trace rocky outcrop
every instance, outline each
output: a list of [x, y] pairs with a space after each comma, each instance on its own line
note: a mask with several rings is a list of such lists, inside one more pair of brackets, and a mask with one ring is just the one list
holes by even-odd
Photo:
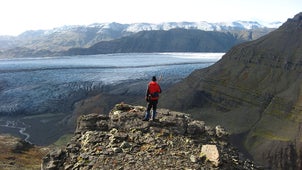
[[145, 112], [145, 108], [140, 106], [133, 106], [125, 104], [117, 104], [111, 111], [108, 116], [96, 114], [83, 115], [78, 119], [77, 128], [74, 136], [65, 148], [53, 151], [45, 156], [42, 163], [42, 169], [46, 170], [55, 169], [199, 169], [203, 168], [208, 169], [258, 169], [252, 162], [243, 158], [241, 154], [228, 142], [228, 133], [221, 127], [212, 128], [206, 125], [205, 122], [192, 119], [188, 114], [163, 109], [159, 109], [156, 121], [142, 121]]
[[301, 56], [302, 46], [302, 22], [300, 13], [285, 23], [278, 29], [254, 41], [238, 45], [225, 54], [220, 61], [208, 68], [193, 72], [188, 78], [181, 82], [163, 96], [162, 101], [164, 107], [182, 111], [190, 110], [196, 118], [202, 118], [211, 124], [221, 124], [233, 134], [249, 134], [244, 139], [243, 143], [255, 160], [274, 169], [301, 169], [301, 125], [302, 119], [301, 115], [302, 107], [301, 101], [302, 73], [302, 60]]

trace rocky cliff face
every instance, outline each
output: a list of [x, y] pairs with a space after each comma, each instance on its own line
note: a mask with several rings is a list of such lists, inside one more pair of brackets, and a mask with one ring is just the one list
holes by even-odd
[[212, 128], [208, 126], [202, 121], [198, 121], [191, 118], [188, 114], [162, 109], [158, 109], [158, 114], [157, 121], [142, 121], [142, 117], [144, 116], [145, 108], [140, 106], [132, 106], [125, 104], [117, 104], [111, 111], [108, 116], [95, 114], [83, 115], [78, 120], [76, 132], [69, 144], [63, 149], [56, 150], [50, 153], [43, 158], [42, 169], [117, 169], [199, 169], [203, 168], [208, 169], [258, 169], [252, 162], [244, 158], [232, 147], [228, 141], [228, 134], [224, 129], [219, 126]]
[[278, 29], [263, 37], [251, 42], [241, 44], [233, 48], [216, 64], [208, 68], [196, 71], [170, 91], [162, 98], [162, 102], [166, 108], [171, 108], [177, 110], [190, 110], [196, 117], [201, 118], [211, 123], [219, 123], [235, 134], [243, 133], [248, 134], [244, 139], [241, 139], [256, 161], [275, 169], [302, 169], [301, 127], [302, 119], [301, 113], [302, 109], [301, 97], [302, 77], [302, 12], [285, 23]]

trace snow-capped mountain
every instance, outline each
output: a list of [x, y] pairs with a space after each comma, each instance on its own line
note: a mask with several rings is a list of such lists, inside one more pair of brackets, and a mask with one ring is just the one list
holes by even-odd
[[79, 30], [79, 28], [94, 29], [98, 29], [98, 33], [102, 33], [104, 31], [112, 31], [125, 32], [136, 33], [141, 31], [162, 30], [167, 30], [179, 28], [180, 29], [195, 29], [207, 31], [219, 31], [242, 30], [247, 30], [265, 28], [277, 28], [283, 23], [279, 22], [275, 22], [271, 23], [261, 24], [255, 21], [242, 21], [226, 22], [212, 23], [204, 21], [199, 22], [167, 22], [155, 24], [153, 23], [144, 23], [122, 24], [113, 22], [111, 23], [96, 23], [85, 26], [83, 25], [78, 25], [66, 26], [55, 28], [51, 30], [46, 30], [44, 34], [51, 34], [57, 32], [63, 32], [70, 31]]
[[[188, 29], [195, 29], [207, 31], [220, 31], [241, 30], [246, 30], [262, 28], [268, 27], [269, 26], [259, 24], [258, 22], [250, 21], [243, 21], [229, 22], [211, 23], [203, 21], [201, 22], [169, 22], [158, 24], [143, 23], [133, 24], [128, 25], [125, 30], [129, 32], [149, 31], [150, 30], [168, 30], [177, 28]], [[279, 25], [274, 25], [276, 26], [272, 28], [277, 28], [278, 26]]]
[[279, 22], [276, 22], [272, 24], [268, 24], [264, 25], [254, 21], [241, 21], [227, 22], [213, 23], [203, 21], [199, 22], [167, 22], [155, 24], [153, 23], [143, 23], [123, 24], [114, 22], [108, 23], [96, 23], [88, 25], [69, 25], [55, 28], [48, 30], [29, 30], [15, 37], [0, 36], [0, 52], [18, 47], [23, 49], [37, 50], [58, 51], [67, 50], [71, 48], [87, 48], [99, 42], [113, 40], [132, 35], [142, 31], [155, 31], [162, 30], [166, 31], [174, 29], [189, 29], [207, 31], [229, 32], [242, 40], [247, 40], [247, 41], [255, 39], [279, 27], [283, 23]]

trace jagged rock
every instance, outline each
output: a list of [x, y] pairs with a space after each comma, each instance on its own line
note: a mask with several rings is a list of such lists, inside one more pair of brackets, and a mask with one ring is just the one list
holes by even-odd
[[78, 121], [76, 132], [82, 132], [88, 130], [106, 130], [108, 129], [108, 125], [106, 124], [106, 120], [108, 120], [108, 117], [103, 115], [92, 114], [94, 115], [92, 116], [90, 115], [86, 116], [82, 116]]
[[201, 157], [205, 156], [207, 160], [211, 161], [215, 166], [219, 166], [220, 162], [219, 160], [220, 158], [219, 159], [220, 156], [216, 145], [203, 145], [201, 149], [201, 152], [200, 157]]
[[228, 134], [225, 130], [224, 128], [223, 128], [219, 125], [215, 127], [215, 131], [217, 136], [220, 137], [227, 136]]
[[[133, 106], [125, 104], [119, 104], [111, 110], [108, 116], [101, 116], [97, 114], [82, 115], [78, 120], [78, 126], [75, 134], [65, 149], [50, 153], [43, 159], [42, 166], [42, 170], [57, 169], [77, 169], [81, 170], [88, 169], [182, 169], [214, 169], [218, 167], [220, 169], [257, 169], [252, 162], [239, 157], [239, 153], [228, 142], [225, 138], [221, 138], [214, 135], [208, 135], [213, 132], [213, 128], [206, 128], [205, 122], [194, 120], [184, 113], [176, 112], [165, 109], [158, 109], [157, 121], [142, 121], [146, 108], [139, 106]], [[205, 154], [208, 161], [202, 161], [201, 152]], [[202, 146], [210, 148], [205, 150], [200, 147]], [[217, 152], [222, 153], [217, 156]], [[214, 149], [209, 146], [214, 146]], [[228, 143], [227, 145], [221, 143]]]
[[189, 123], [188, 122], [187, 133], [190, 134], [201, 134], [205, 132], [205, 123], [203, 121], [199, 121], [195, 120], [193, 121]]
[[42, 161], [43, 161], [43, 164], [41, 166], [42, 169], [54, 170], [63, 169], [62, 167], [65, 160], [66, 154], [66, 152], [60, 149], [56, 149], [58, 150], [55, 150], [45, 156]]

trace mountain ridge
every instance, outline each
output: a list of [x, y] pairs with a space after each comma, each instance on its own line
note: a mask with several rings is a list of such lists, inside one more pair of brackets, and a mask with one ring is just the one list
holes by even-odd
[[90, 55], [95, 54], [118, 53], [124, 53], [141, 52], [145, 53], [152, 52], [225, 52], [234, 45], [245, 41], [244, 38], [237, 37], [229, 33], [218, 32], [208, 31], [180, 29], [173, 29], [166, 31], [162, 30], [152, 31], [142, 31], [130, 36], [124, 37], [120, 39], [109, 41], [104, 41], [97, 43], [92, 46], [88, 48], [72, 48], [67, 51], [62, 54], [64, 55]]
[[165, 22], [154, 24], [156, 23], [149, 23], [143, 22], [141, 23], [123, 24], [115, 22], [99, 23], [95, 23], [87, 25], [66, 25], [49, 29], [27, 30], [20, 34], [15, 36], [7, 35], [0, 35], [0, 39], [8, 39], [14, 37], [22, 37], [24, 38], [30, 35], [35, 34], [31, 36], [40, 36], [44, 34], [50, 34], [58, 32], [68, 32], [74, 29], [83, 29], [83, 30], [91, 28], [98, 28], [101, 33], [103, 28], [104, 30], [108, 29], [117, 30], [124, 32], [135, 32], [155, 30], [168, 30], [177, 28], [196, 29], [208, 31], [222, 31], [220, 30], [228, 31], [231, 29], [236, 30], [240, 29], [241, 30], [245, 30], [259, 28], [277, 28], [283, 24], [279, 21], [268, 23], [260, 23], [256, 21], [246, 21], [236, 20], [238, 21], [226, 22], [208, 22], [204, 21], [196, 22], [191, 22], [187, 21], [181, 22]]
[[49, 30], [35, 30], [27, 31], [15, 37], [5, 36], [0, 36], [0, 49], [3, 57], [7, 57], [22, 56], [21, 52], [31, 57], [30, 55], [35, 56], [37, 55], [42, 56], [61, 55], [60, 51], [65, 51], [71, 48], [88, 48], [99, 42], [109, 41], [118, 39], [133, 35], [143, 31], [168, 31], [172, 29], [198, 30], [217, 32], [230, 33], [239, 38], [249, 41], [260, 37], [275, 29], [278, 25], [277, 23], [274, 28], [272, 28], [265, 26], [253, 21], [236, 21], [238, 22], [222, 23], [194, 22], [170, 22], [158, 24], [142, 23], [131, 24], [109, 23], [93, 24], [86, 26], [81, 25], [79, 26], [65, 26], [56, 28]]
[[290, 19], [276, 30], [256, 40], [240, 44], [234, 47], [230, 50], [215, 64], [207, 68], [195, 71], [183, 81], [168, 91], [162, 98], [162, 102], [164, 107], [176, 110], [195, 112], [194, 116], [205, 119], [205, 121], [220, 124], [230, 130], [232, 134], [245, 134], [245, 138], [241, 139], [245, 146], [256, 162], [266, 165], [274, 169], [301, 169], [302, 166], [300, 138], [302, 133], [300, 128], [301, 116], [301, 88], [302, 81], [301, 77], [302, 31], [302, 13], [298, 13], [293, 19]]

